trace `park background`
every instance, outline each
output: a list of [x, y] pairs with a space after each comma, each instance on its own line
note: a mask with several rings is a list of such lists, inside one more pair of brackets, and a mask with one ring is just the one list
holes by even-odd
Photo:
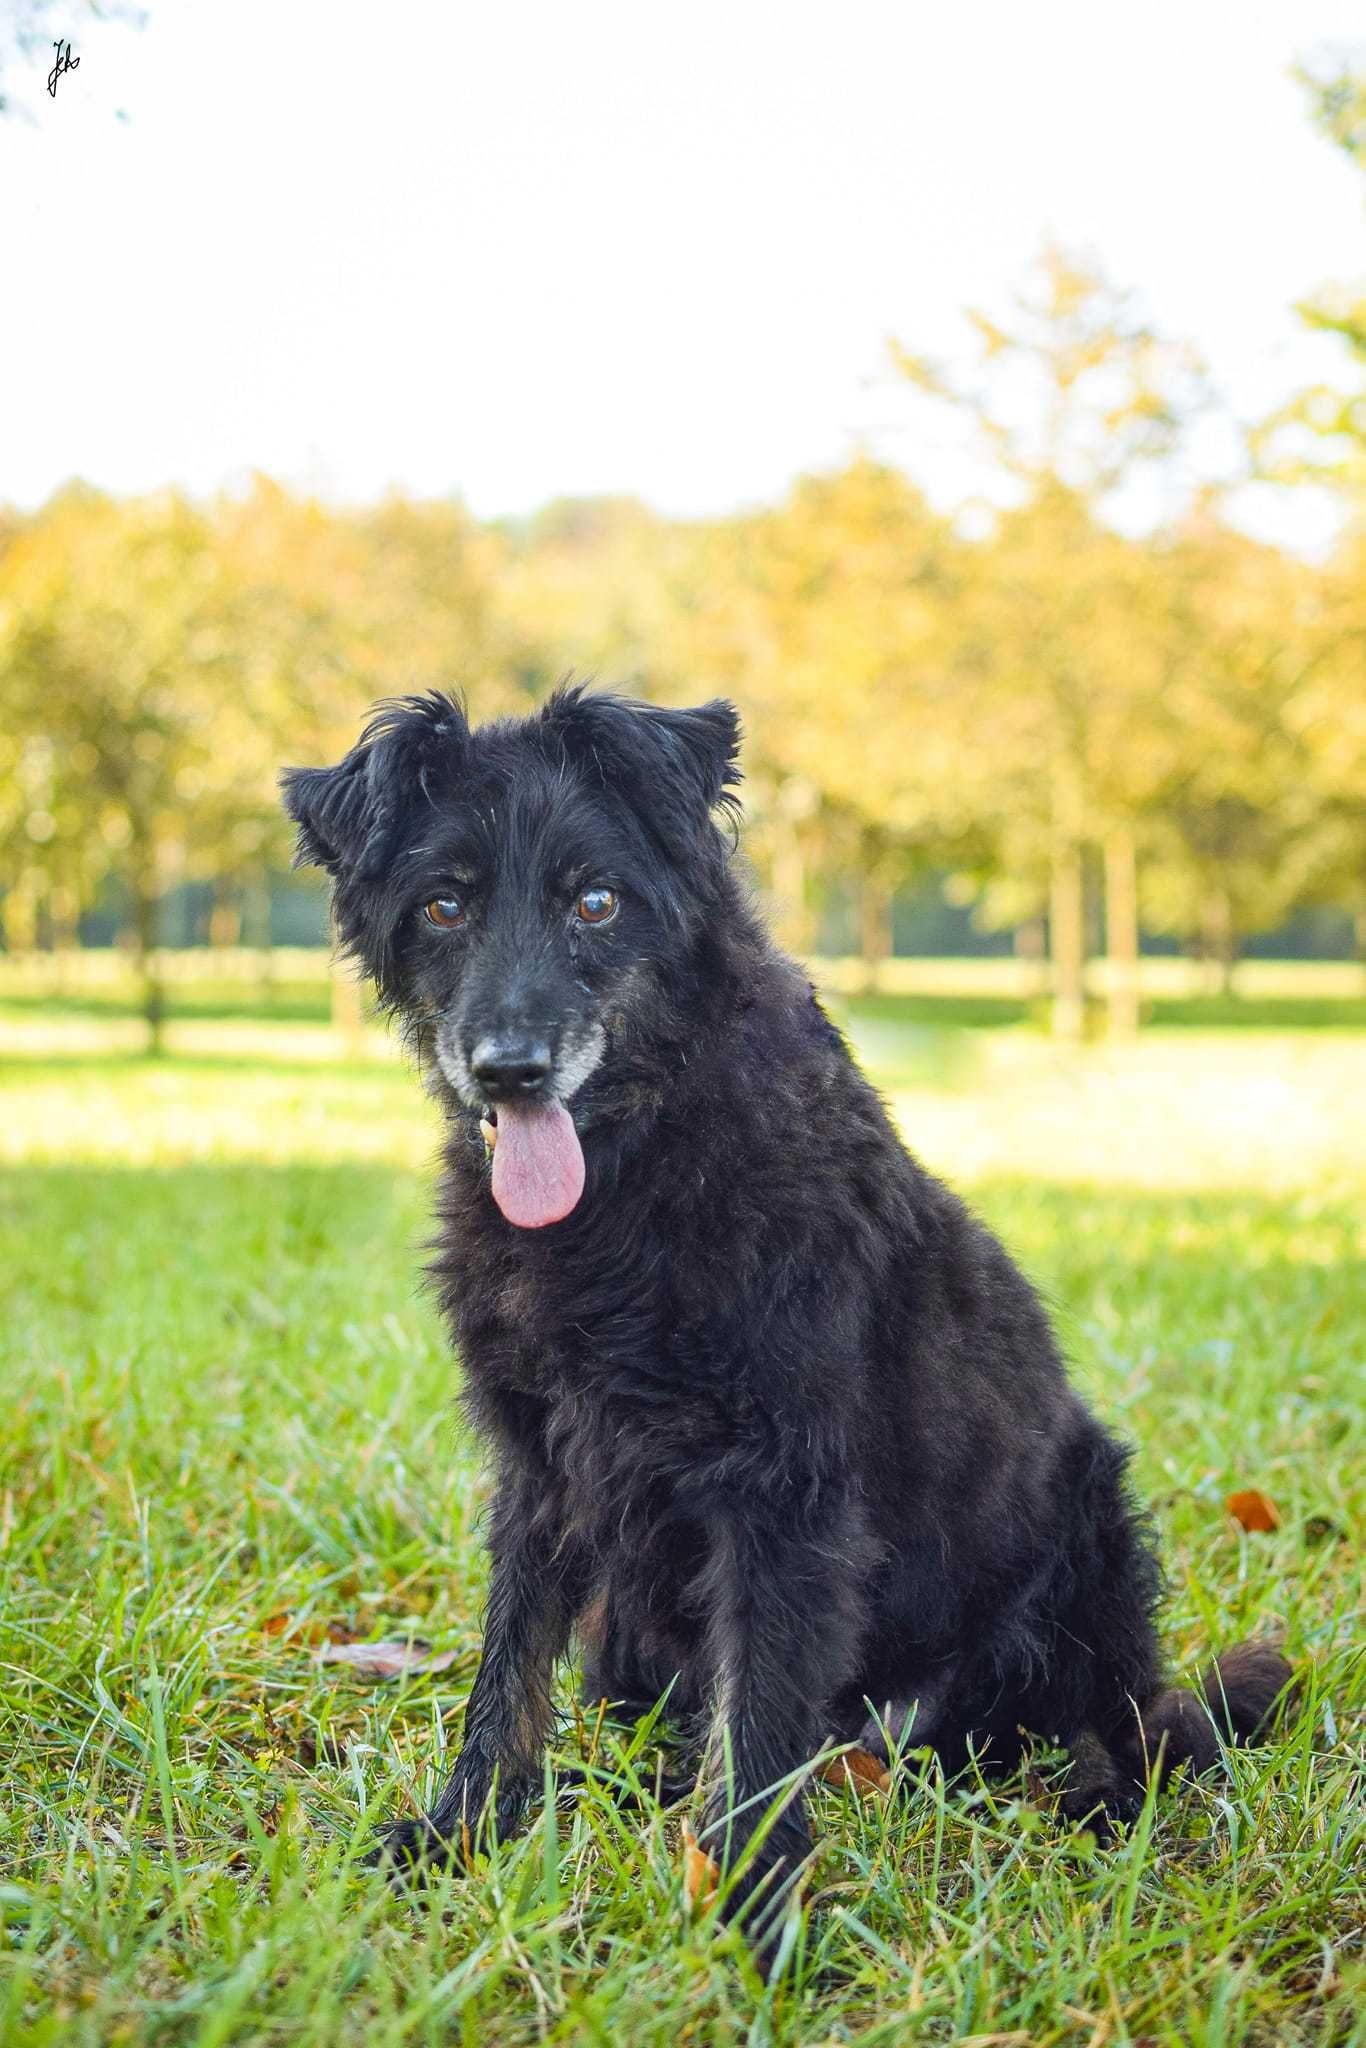
[[[837, 34], [800, 13], [674, 17], [653, 43], [626, 9], [476, 28], [415, 7], [387, 53], [355, 9], [186, 6], [65, 19], [27, 0], [0, 25], [0, 169], [23, 289], [0, 470], [0, 1364], [8, 1405], [0, 1458], [0, 2038], [9, 2041], [956, 2041], [1081, 2044], [1358, 2041], [1363, 1884], [1359, 1633], [1366, 1141], [1366, 59], [1324, 9], [1157, 11], [1142, 48], [1064, 4], [1042, 46], [988, 5], [954, 28], [868, 4]], [[437, 1131], [416, 1079], [330, 946], [319, 879], [292, 871], [279, 767], [339, 759], [378, 697], [453, 687], [476, 719], [526, 711], [567, 671], [675, 704], [728, 694], [746, 722], [743, 857], [775, 929], [809, 967], [918, 1154], [966, 1192], [1044, 1288], [1083, 1387], [1131, 1440], [1171, 1571], [1168, 1637], [1181, 1670], [1240, 1634], [1277, 1629], [1309, 1679], [1294, 1729], [1102, 1853], [1049, 1831], [1055, 1759], [1006, 1786], [925, 1784], [903, 1808], [821, 1795], [820, 1906], [789, 1984], [766, 1991], [683, 1893], [677, 1816], [635, 1813], [617, 1795], [651, 1768], [651, 1733], [565, 1727], [564, 1748], [598, 1780], [480, 1875], [416, 1906], [378, 1894], [357, 1866], [377, 1812], [420, 1793], [457, 1730], [478, 1644], [483, 1476], [451, 1413], [457, 1375], [418, 1281]], [[1208, 278], [1213, 360], [1167, 311], [1165, 249]], [[83, 63], [46, 91], [54, 39], [71, 34]]]

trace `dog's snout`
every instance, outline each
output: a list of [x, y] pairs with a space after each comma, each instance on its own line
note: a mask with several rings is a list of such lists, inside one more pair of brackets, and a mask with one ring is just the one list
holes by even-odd
[[475, 1047], [470, 1060], [470, 1069], [474, 1078], [491, 1098], [532, 1093], [544, 1084], [551, 1072], [552, 1058], [550, 1046], [544, 1039], [519, 1035], [485, 1036]]

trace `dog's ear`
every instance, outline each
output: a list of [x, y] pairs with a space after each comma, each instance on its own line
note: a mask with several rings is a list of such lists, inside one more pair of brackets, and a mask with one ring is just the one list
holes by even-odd
[[544, 709], [543, 720], [574, 758], [595, 769], [603, 782], [646, 809], [648, 817], [676, 841], [692, 840], [716, 807], [735, 804], [731, 793], [742, 778], [737, 759], [741, 736], [740, 718], [733, 704], [721, 697], [690, 709], [670, 709], [609, 693], [593, 693], [571, 684], [557, 691]]
[[328, 768], [301, 767], [282, 771], [281, 786], [284, 807], [298, 828], [294, 865], [323, 867], [335, 877], [345, 868], [358, 865], [370, 837], [374, 798], [368, 752], [358, 745], [336, 766]]
[[343, 875], [365, 881], [380, 875], [393, 849], [395, 830], [406, 802], [416, 789], [428, 794], [431, 773], [438, 764], [455, 772], [470, 734], [462, 705], [438, 692], [428, 696], [396, 700], [380, 707], [351, 752], [333, 768], [289, 768], [280, 776], [284, 807], [298, 827], [296, 865], [321, 865], [335, 880]]
[[678, 711], [645, 706], [642, 710], [656, 746], [664, 746], [680, 763], [683, 771], [694, 776], [700, 801], [708, 813], [728, 800], [727, 791], [738, 787], [743, 775], [737, 762], [741, 740], [741, 721], [735, 706], [725, 698], [714, 698], [699, 706]]

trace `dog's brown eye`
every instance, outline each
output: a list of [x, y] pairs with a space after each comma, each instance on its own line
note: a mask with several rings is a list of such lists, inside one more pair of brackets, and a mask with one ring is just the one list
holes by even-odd
[[576, 913], [580, 920], [591, 925], [600, 925], [609, 921], [616, 915], [618, 908], [618, 899], [615, 891], [605, 887], [594, 887], [584, 891], [577, 900]]
[[428, 922], [439, 929], [448, 930], [458, 927], [465, 921], [466, 912], [463, 902], [457, 896], [431, 900], [425, 905], [424, 914]]

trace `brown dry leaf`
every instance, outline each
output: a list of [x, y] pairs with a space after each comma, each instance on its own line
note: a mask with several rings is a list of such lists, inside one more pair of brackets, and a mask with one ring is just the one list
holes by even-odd
[[1280, 1515], [1271, 1499], [1258, 1489], [1246, 1489], [1229, 1494], [1225, 1503], [1226, 1510], [1247, 1532], [1264, 1533], [1276, 1530], [1280, 1525]]
[[345, 1737], [332, 1730], [318, 1731], [306, 1727], [300, 1734], [296, 1743], [295, 1756], [300, 1765], [312, 1771], [322, 1765], [345, 1769], [350, 1759]]
[[352, 1643], [355, 1634], [342, 1623], [326, 1621], [317, 1616], [300, 1617], [287, 1610], [269, 1616], [259, 1627], [259, 1633], [269, 1637], [287, 1637], [309, 1645]]
[[430, 1644], [420, 1639], [388, 1639], [375, 1642], [326, 1642], [319, 1651], [319, 1663], [345, 1665], [358, 1676], [385, 1679], [444, 1671], [456, 1662], [459, 1653], [453, 1649], [434, 1653]]
[[853, 1748], [821, 1765], [816, 1775], [823, 1781], [841, 1789], [851, 1789], [860, 1798], [876, 1798], [888, 1796], [891, 1786], [891, 1772], [871, 1754], [859, 1748]]
[[703, 1912], [714, 1902], [720, 1881], [719, 1867], [709, 1855], [701, 1849], [690, 1825], [685, 1823], [683, 1833], [683, 1890], [685, 1905], [689, 1912]]

